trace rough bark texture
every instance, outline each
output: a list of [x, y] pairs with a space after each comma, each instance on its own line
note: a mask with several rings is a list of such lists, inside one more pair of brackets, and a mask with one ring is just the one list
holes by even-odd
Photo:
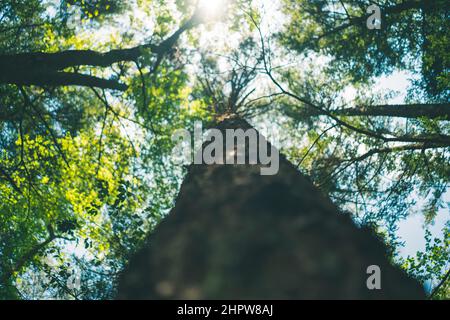
[[[386, 255], [386, 248], [370, 231], [356, 227], [349, 216], [341, 212], [293, 166], [281, 155], [279, 174], [271, 176], [260, 176], [260, 165], [192, 165], [182, 186], [175, 207], [150, 236], [146, 245], [131, 260], [130, 264], [121, 277], [118, 294], [119, 299], [341, 299], [403, 298], [408, 299], [425, 298], [422, 287], [397, 267], [391, 265]], [[378, 265], [381, 269], [381, 290], [368, 290], [366, 268], [371, 265]], [[250, 128], [247, 122], [239, 119], [230, 119], [220, 123], [219, 128]]]

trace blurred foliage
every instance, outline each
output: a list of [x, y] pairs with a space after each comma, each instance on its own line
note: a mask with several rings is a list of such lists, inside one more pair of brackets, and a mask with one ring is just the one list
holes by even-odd
[[284, 44], [302, 54], [306, 54], [310, 51], [319, 52], [332, 58], [328, 72], [332, 74], [338, 72], [351, 76], [355, 81], [367, 81], [383, 74], [389, 74], [396, 70], [407, 70], [419, 76], [415, 88], [425, 94], [427, 98], [449, 101], [449, 56], [448, 49], [450, 45], [448, 1], [442, 0], [429, 1], [425, 0], [388, 0], [377, 2], [381, 12], [381, 29], [370, 30], [366, 25], [369, 14], [367, 10], [373, 2], [368, 0], [320, 0], [314, 1], [284, 0], [285, 4], [284, 9], [289, 18], [284, 31], [279, 36]]
[[403, 261], [403, 267], [425, 285], [431, 286], [432, 290], [430, 294], [432, 299], [448, 299], [450, 295], [450, 283], [449, 279], [450, 273], [450, 226], [448, 223], [444, 229], [444, 238], [432, 238], [431, 232], [427, 229], [426, 234], [426, 247], [424, 252], [418, 252], [416, 257], [409, 257]]

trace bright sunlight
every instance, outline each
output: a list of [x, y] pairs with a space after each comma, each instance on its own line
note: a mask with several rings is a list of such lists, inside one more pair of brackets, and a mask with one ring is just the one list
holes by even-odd
[[207, 19], [216, 19], [223, 15], [226, 10], [227, 4], [227, 0], [199, 0], [198, 3], [198, 7], [200, 11], [202, 16]]

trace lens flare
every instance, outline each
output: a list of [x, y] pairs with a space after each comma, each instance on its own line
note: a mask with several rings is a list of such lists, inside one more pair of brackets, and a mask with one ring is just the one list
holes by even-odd
[[207, 19], [215, 19], [221, 17], [225, 12], [227, 8], [226, 7], [226, 0], [199, 0], [198, 5], [198, 7], [202, 16]]

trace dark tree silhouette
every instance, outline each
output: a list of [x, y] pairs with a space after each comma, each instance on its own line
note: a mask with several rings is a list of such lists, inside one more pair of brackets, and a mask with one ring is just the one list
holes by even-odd
[[[291, 164], [281, 155], [279, 173], [272, 176], [260, 176], [260, 165], [191, 165], [176, 202], [176, 206], [149, 238], [146, 246], [134, 257], [122, 276], [118, 295], [118, 299], [171, 299], [176, 298], [199, 299], [273, 299], [288, 298], [292, 299], [325, 298], [345, 299], [350, 298], [364, 299], [381, 298], [426, 298], [418, 282], [409, 278], [399, 268], [392, 266], [386, 254], [386, 248], [369, 230], [358, 228], [347, 214], [341, 212]], [[369, 276], [366, 271], [370, 265], [378, 265], [381, 269], [381, 290], [369, 290], [365, 282]], [[245, 121], [238, 118], [229, 118], [216, 126], [223, 132], [227, 129], [248, 129], [252, 127]]]

